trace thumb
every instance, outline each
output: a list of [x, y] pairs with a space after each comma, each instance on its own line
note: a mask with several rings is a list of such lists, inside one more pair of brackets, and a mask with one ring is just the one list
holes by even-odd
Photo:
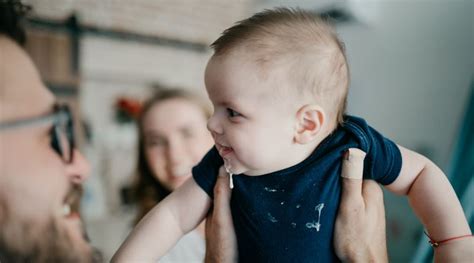
[[354, 202], [362, 204], [363, 203], [362, 194], [362, 182], [363, 172], [364, 160], [366, 153], [359, 149], [353, 148], [349, 148], [345, 153], [343, 159], [341, 174], [342, 186], [341, 207], [345, 207], [346, 202], [349, 207]]
[[229, 176], [227, 172], [225, 171], [224, 166], [220, 166], [219, 172], [216, 183], [214, 189], [214, 207], [223, 208], [228, 207], [231, 195], [231, 191], [230, 187]]

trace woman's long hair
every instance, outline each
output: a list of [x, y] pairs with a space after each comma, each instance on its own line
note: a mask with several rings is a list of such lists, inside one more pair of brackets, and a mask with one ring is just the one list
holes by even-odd
[[189, 91], [175, 88], [176, 89], [160, 89], [148, 100], [144, 104], [141, 112], [138, 117], [138, 156], [137, 175], [133, 189], [133, 194], [138, 206], [138, 212], [135, 220], [135, 224], [139, 222], [143, 216], [151, 210], [155, 205], [166, 197], [170, 192], [155, 177], [146, 158], [145, 153], [144, 126], [144, 120], [146, 115], [153, 106], [164, 101], [171, 99], [184, 99], [195, 104], [200, 108], [207, 119], [211, 113], [209, 105], [205, 100]]

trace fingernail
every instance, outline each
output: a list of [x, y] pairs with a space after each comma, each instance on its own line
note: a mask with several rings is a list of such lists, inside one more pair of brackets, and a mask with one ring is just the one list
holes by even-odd
[[350, 148], [346, 151], [347, 155], [347, 159], [345, 160], [360, 159], [364, 159], [366, 155], [366, 153], [360, 149], [356, 148]]
[[343, 153], [343, 157], [345, 160], [349, 160], [349, 155], [350, 157], [349, 150], [347, 150]]
[[342, 166], [341, 177], [353, 179], [362, 179], [363, 175], [364, 158], [365, 158], [366, 153], [359, 149], [353, 148], [349, 148], [344, 154], [344, 160]]

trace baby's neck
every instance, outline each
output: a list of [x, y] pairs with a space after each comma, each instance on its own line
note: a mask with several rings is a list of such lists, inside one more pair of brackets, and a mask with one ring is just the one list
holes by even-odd
[[301, 159], [298, 163], [302, 162], [303, 161], [310, 156], [325, 139], [329, 136], [337, 129], [338, 125], [334, 125], [334, 126], [321, 130], [314, 140], [307, 144], [303, 145], [301, 145], [301, 153], [302, 158]]

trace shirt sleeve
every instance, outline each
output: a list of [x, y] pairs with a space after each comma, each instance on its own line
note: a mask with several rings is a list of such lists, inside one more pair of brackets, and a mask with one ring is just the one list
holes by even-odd
[[362, 119], [359, 119], [352, 123], [355, 124], [352, 131], [356, 132], [359, 139], [359, 146], [367, 153], [364, 163], [364, 178], [368, 179], [372, 179], [384, 185], [391, 184], [398, 177], [401, 170], [402, 162], [401, 154], [399, 148], [394, 142], [380, 134], [380, 133], [370, 126]]
[[192, 170], [193, 177], [197, 184], [213, 199], [213, 189], [215, 185], [217, 179], [219, 168], [223, 165], [223, 161], [215, 147], [213, 147], [204, 157]]

